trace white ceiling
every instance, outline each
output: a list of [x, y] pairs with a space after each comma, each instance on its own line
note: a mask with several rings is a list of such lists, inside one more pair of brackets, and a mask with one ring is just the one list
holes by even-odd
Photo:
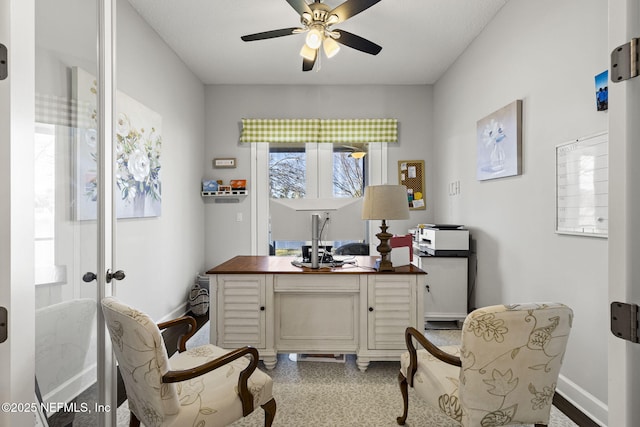
[[[200, 79], [204, 84], [433, 84], [443, 74], [508, 0], [383, 0], [361, 13], [333, 27], [357, 34], [383, 47], [382, 52], [374, 56], [343, 46], [338, 54], [330, 59], [323, 58], [313, 71], [302, 72], [302, 59], [299, 54], [305, 36], [300, 34], [265, 40], [245, 42], [239, 38], [243, 35], [283, 28], [300, 26], [299, 14], [284, 0], [128, 0], [131, 4]], [[329, 7], [340, 5], [343, 0], [323, 0]]]

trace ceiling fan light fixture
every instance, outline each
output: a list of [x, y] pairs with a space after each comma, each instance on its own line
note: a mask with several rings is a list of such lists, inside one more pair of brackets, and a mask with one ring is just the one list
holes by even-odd
[[332, 25], [338, 22], [339, 20], [339, 19], [338, 15], [334, 14], [333, 14], [329, 16], [329, 17], [326, 21], [326, 25]]
[[337, 54], [340, 50], [340, 46], [336, 41], [331, 38], [328, 37], [324, 39], [323, 44], [323, 48], [327, 58], [331, 58]]
[[301, 56], [306, 59], [311, 61], [315, 59], [316, 55], [316, 49], [314, 49], [310, 48], [307, 44], [304, 44], [301, 49], [300, 52], [300, 56]]
[[[265, 40], [303, 33], [307, 33], [305, 39], [304, 45], [300, 51], [300, 55], [304, 58], [301, 71], [319, 70], [321, 58], [325, 56], [330, 58], [336, 55], [343, 45], [370, 55], [376, 55], [381, 51], [382, 47], [362, 37], [343, 30], [332, 30], [333, 25], [339, 24], [362, 12], [381, 1], [382, 0], [344, 0], [336, 7], [327, 5], [321, 0], [285, 0], [299, 15], [301, 27], [284, 28], [241, 36], [241, 40], [246, 41]], [[324, 53], [319, 51], [322, 45]]]
[[316, 28], [312, 28], [308, 33], [306, 37], [306, 46], [307, 46], [312, 49], [317, 49], [321, 46], [323, 39], [323, 35], [321, 31]]
[[349, 154], [349, 158], [350, 157], [357, 159], [360, 159], [366, 156], [367, 153], [364, 151], [357, 151]]

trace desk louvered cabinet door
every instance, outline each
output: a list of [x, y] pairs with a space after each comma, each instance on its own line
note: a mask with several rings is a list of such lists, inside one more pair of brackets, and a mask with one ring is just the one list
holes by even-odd
[[405, 345], [404, 333], [407, 326], [415, 326], [416, 308], [416, 276], [409, 275], [377, 274], [368, 276], [368, 346], [370, 350], [404, 349]]
[[265, 348], [265, 289], [266, 277], [262, 275], [234, 275], [218, 275], [218, 299], [217, 328], [218, 346], [230, 349], [248, 345], [261, 349]]

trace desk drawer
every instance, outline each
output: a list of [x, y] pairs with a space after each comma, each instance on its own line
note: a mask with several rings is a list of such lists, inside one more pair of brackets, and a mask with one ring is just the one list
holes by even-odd
[[354, 293], [359, 292], [360, 286], [360, 275], [319, 274], [287, 274], [285, 275], [274, 275], [274, 290], [276, 293], [281, 292], [287, 292], [304, 293], [311, 292]]

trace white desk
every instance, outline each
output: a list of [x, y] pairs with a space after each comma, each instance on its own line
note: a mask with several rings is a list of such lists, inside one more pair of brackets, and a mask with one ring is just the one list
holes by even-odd
[[424, 324], [423, 300], [425, 272], [413, 265], [398, 267], [394, 273], [379, 273], [372, 269], [376, 257], [356, 257], [357, 264], [334, 268], [307, 269], [291, 266], [292, 257], [238, 256], [206, 272], [210, 275], [211, 313], [211, 342], [223, 348], [231, 349], [246, 345], [255, 346], [268, 370], [275, 367], [278, 353], [330, 354], [356, 354], [359, 369], [365, 371], [371, 361], [397, 360], [406, 349], [404, 334], [406, 327], [411, 326], [422, 329]]

